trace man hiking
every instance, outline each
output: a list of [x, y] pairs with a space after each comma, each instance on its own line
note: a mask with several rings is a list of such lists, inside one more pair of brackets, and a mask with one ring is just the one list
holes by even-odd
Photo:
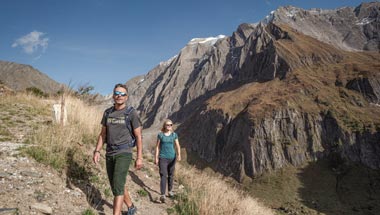
[[137, 154], [135, 162], [135, 168], [139, 169], [143, 166], [142, 159], [142, 124], [136, 110], [131, 107], [127, 107], [126, 102], [128, 98], [128, 91], [126, 85], [122, 84], [116, 84], [113, 91], [114, 106], [111, 107], [104, 111], [103, 117], [101, 121], [102, 127], [99, 135], [98, 140], [93, 156], [93, 160], [95, 164], [98, 164], [100, 157], [100, 152], [104, 143], [107, 143], [106, 152], [106, 167], [109, 180], [114, 197], [113, 206], [113, 215], [120, 215], [124, 201], [128, 208], [127, 215], [133, 215], [137, 210], [130, 197], [126, 185], [126, 179], [132, 158], [133, 147], [137, 145]]

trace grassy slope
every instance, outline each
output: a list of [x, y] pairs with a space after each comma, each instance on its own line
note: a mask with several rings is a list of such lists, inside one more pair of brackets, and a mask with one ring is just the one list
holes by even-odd
[[277, 208], [279, 214], [295, 213], [304, 214], [316, 214], [320, 213], [327, 214], [376, 214], [380, 209], [380, 194], [378, 191], [380, 188], [380, 172], [369, 169], [363, 166], [354, 164], [346, 167], [346, 171], [344, 175], [337, 174], [331, 167], [327, 160], [308, 164], [301, 168], [288, 167], [276, 172], [267, 174], [250, 182], [246, 182], [243, 186], [248, 192], [262, 200], [273, 208]]
[[0, 96], [0, 141], [21, 142], [26, 141], [28, 137], [39, 125], [51, 122], [51, 117], [50, 108], [49, 104], [45, 104], [38, 99], [33, 96], [22, 94], [12, 94], [4, 94]]

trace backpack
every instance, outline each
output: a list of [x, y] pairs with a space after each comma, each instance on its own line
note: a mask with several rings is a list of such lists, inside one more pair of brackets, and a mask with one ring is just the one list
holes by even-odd
[[[129, 147], [135, 147], [136, 145], [136, 138], [132, 130], [131, 121], [129, 116], [130, 114], [134, 109], [132, 106], [128, 106], [125, 110], [124, 114], [125, 118], [125, 124], [132, 138], [132, 140], [130, 143], [119, 145], [121, 146], [112, 146], [113, 149], [121, 149]], [[105, 111], [105, 115], [106, 123], [108, 118], [108, 117], [110, 113], [114, 111], [114, 107], [113, 106], [109, 108]], [[109, 146], [108, 143], [107, 146]], [[115, 147], [117, 148], [114, 148]]]

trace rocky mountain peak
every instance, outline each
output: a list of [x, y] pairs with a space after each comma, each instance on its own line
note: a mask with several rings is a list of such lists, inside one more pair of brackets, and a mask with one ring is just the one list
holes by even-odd
[[364, 19], [366, 18], [372, 20], [370, 21], [374, 21], [377, 17], [377, 19], [379, 18], [380, 10], [380, 2], [370, 2], [368, 3], [363, 3], [354, 9], [355, 15], [360, 19]]
[[368, 3], [363, 3], [356, 8], [350, 7], [345, 7], [329, 10], [315, 8], [307, 10], [291, 6], [279, 7], [277, 10], [273, 11], [260, 22], [261, 23], [266, 25], [270, 23], [280, 23], [288, 25], [302, 33], [343, 49], [348, 51], [361, 50], [377, 51], [380, 50], [380, 37], [377, 32], [379, 31], [379, 25], [377, 24], [380, 18], [379, 14], [380, 2], [372, 2]]

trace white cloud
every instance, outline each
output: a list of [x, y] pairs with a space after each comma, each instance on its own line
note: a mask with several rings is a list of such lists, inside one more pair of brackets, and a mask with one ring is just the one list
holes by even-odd
[[45, 35], [44, 37], [45, 33], [36, 31], [33, 31], [28, 34], [16, 40], [12, 45], [13, 48], [20, 46], [23, 50], [24, 52], [28, 54], [32, 54], [39, 50], [41, 48], [43, 53], [47, 48], [48, 46], [49, 37], [48, 39]]

